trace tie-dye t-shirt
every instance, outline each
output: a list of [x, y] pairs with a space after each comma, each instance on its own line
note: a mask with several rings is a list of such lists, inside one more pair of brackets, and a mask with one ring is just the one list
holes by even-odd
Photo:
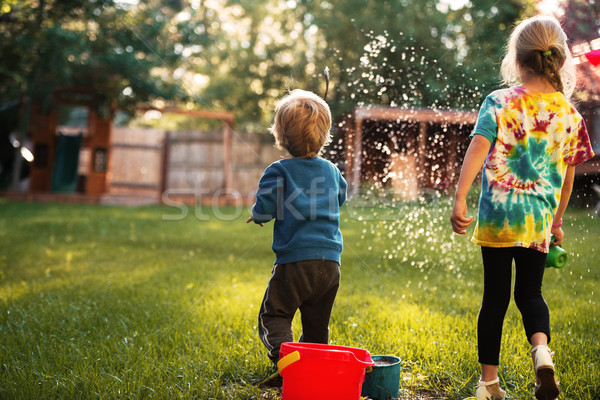
[[578, 112], [572, 107], [561, 93], [537, 93], [519, 86], [496, 91], [487, 96], [482, 106], [472, 136], [476, 134], [483, 135], [491, 141], [492, 146], [484, 164], [478, 220], [472, 241], [479, 245], [489, 247], [525, 247], [548, 253], [552, 220], [560, 200], [561, 190], [567, 167], [577, 165], [594, 156], [584, 121]]

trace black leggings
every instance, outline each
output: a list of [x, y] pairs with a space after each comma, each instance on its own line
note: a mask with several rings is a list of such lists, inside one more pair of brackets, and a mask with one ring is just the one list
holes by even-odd
[[484, 269], [484, 290], [482, 304], [479, 314], [477, 329], [479, 363], [499, 366], [499, 359], [503, 321], [510, 302], [510, 296], [512, 272], [512, 262], [514, 258], [516, 272], [514, 294], [515, 302], [521, 314], [527, 338], [530, 342], [533, 334], [540, 332], [545, 333], [550, 341], [549, 315], [548, 307], [542, 296], [542, 283], [545, 266], [546, 254], [535, 250], [520, 247], [500, 248], [482, 247], [482, 253]]

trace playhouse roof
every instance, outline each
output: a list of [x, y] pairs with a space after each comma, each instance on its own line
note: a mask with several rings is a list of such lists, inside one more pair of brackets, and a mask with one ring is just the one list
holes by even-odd
[[385, 120], [400, 121], [423, 122], [449, 124], [474, 124], [477, 117], [477, 113], [469, 111], [454, 110], [426, 109], [410, 109], [381, 106], [371, 106], [367, 107], [358, 107], [353, 110], [353, 115], [356, 120]]

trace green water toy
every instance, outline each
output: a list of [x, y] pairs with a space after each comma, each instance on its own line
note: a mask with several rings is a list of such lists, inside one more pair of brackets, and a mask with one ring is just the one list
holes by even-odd
[[[549, 251], [547, 255], [545, 266], [547, 268], [552, 267], [556, 268], [560, 268], [564, 267], [567, 262], [568, 258], [568, 253], [564, 249], [557, 245], [550, 245]], [[552, 241], [555, 239], [552, 237]]]

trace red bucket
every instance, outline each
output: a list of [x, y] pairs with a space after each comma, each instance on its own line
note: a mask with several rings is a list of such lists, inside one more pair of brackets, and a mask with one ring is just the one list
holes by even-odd
[[281, 345], [278, 369], [283, 378], [282, 400], [360, 400], [362, 384], [364, 380], [366, 367], [374, 365], [369, 352], [362, 349], [348, 347], [309, 343], [296, 343], [288, 342]]

